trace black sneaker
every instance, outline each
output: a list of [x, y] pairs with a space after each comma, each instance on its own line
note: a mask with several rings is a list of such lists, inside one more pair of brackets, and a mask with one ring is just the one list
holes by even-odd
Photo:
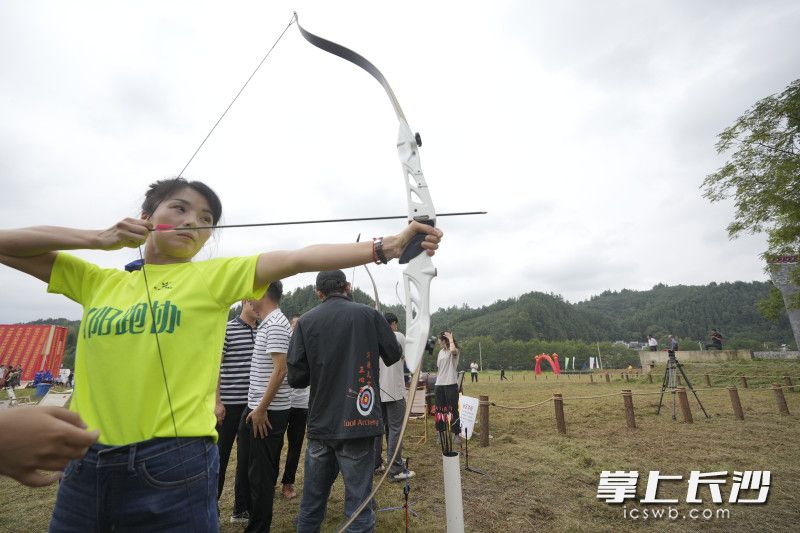
[[249, 513], [248, 511], [244, 511], [240, 513], [235, 513], [231, 515], [230, 520], [231, 523], [248, 523], [250, 519]]

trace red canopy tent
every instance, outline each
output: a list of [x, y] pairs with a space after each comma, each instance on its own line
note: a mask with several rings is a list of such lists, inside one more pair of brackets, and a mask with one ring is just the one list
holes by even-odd
[[21, 380], [26, 381], [33, 380], [36, 373], [41, 370], [49, 370], [53, 376], [58, 376], [65, 349], [67, 334], [67, 327], [48, 325], [32, 325], [14, 324], [12, 325], [0, 325], [0, 364], [16, 366], [21, 366], [23, 370]]

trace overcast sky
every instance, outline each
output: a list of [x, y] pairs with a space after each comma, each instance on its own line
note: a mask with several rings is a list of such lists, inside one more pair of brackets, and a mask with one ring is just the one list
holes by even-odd
[[[535, 290], [560, 294], [573, 303], [608, 289], [647, 289], [660, 282], [670, 285], [766, 279], [758, 254], [766, 248], [762, 236], [729, 241], [725, 229], [734, 214], [732, 204], [708, 204], [698, 186], [725, 161], [714, 150], [716, 135], [759, 99], [780, 91], [798, 76], [800, 3], [793, 1], [575, 1], [237, 2], [54, 2], [0, 0], [0, 228], [47, 224], [102, 229], [137, 211], [149, 182], [177, 175], [225, 107], [297, 10], [305, 29], [356, 50], [379, 67], [392, 85], [413, 130], [423, 135], [422, 164], [437, 211], [487, 210], [489, 216], [440, 219], [446, 238], [434, 261], [440, 272], [432, 287], [432, 307], [468, 304], [474, 307]], [[306, 43], [293, 25], [184, 175], [205, 181], [222, 196], [225, 224], [406, 213], [404, 184], [395, 149], [397, 122], [382, 88], [363, 71]], [[396, 233], [402, 221], [220, 230], [200, 257], [238, 255]], [[80, 318], [80, 307], [60, 296], [48, 295], [42, 282], [0, 266], [0, 323], [48, 317]], [[402, 269], [396, 264], [373, 268], [382, 299], [393, 304]], [[105, 266], [121, 266], [139, 255], [131, 250], [78, 253]], [[312, 274], [285, 280], [289, 290], [312, 283]], [[363, 269], [355, 275], [355, 285], [371, 292]]]

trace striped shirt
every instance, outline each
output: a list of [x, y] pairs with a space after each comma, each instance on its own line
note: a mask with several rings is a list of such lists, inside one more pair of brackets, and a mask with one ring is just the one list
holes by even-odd
[[[250, 378], [248, 398], [248, 408], [255, 409], [260, 403], [274, 369], [272, 353], [287, 354], [292, 330], [289, 322], [280, 309], [276, 309], [268, 315], [264, 321], [258, 326], [250, 371]], [[279, 388], [268, 407], [268, 410], [288, 410], [290, 406], [290, 387], [285, 377]]]
[[249, 325], [238, 316], [227, 323], [225, 338], [223, 346], [222, 361], [220, 372], [220, 398], [223, 404], [233, 405], [238, 404], [243, 405], [247, 403], [251, 362], [255, 339], [256, 328]]

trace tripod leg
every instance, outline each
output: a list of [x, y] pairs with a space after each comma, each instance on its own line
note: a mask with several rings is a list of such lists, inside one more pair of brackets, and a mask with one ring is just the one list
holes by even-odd
[[660, 414], [660, 410], [663, 403], [663, 399], [664, 393], [667, 387], [668, 382], [669, 364], [665, 370], [664, 378], [662, 382], [661, 393], [658, 406], [656, 412], [657, 415]]
[[678, 368], [686, 383], [689, 390], [691, 390], [697, 402], [704, 414], [706, 418], [710, 418], [710, 417], [705, 410], [696, 392], [690, 382], [683, 369], [682, 365], [678, 362]]
[[677, 387], [676, 378], [676, 373], [674, 368], [670, 369], [671, 374], [670, 378], [670, 382], [672, 398], [672, 420], [677, 420], [676, 415], [676, 385]]

